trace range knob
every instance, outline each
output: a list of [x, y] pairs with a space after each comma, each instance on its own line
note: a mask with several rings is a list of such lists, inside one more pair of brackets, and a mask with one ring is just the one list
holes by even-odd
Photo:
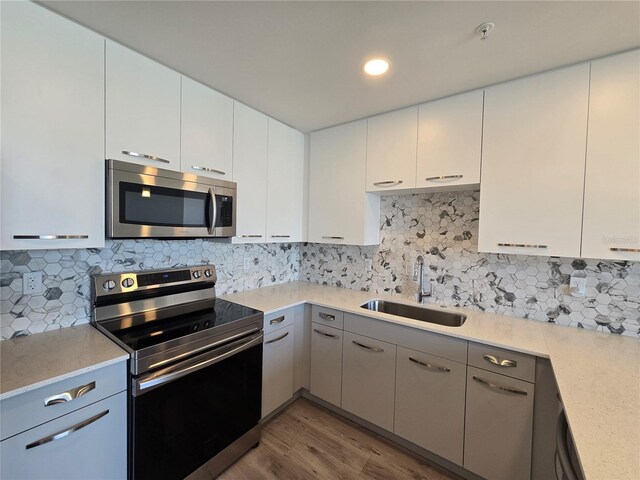
[[197, 279], [201, 277], [201, 271], [197, 270], [193, 272], [193, 277]]
[[103, 285], [104, 290], [108, 291], [116, 287], [116, 282], [113, 280], [108, 280], [104, 282]]
[[211, 269], [206, 269], [204, 272], [205, 276], [207, 277], [211, 277], [212, 273]]
[[194, 324], [191, 328], [193, 332], [197, 332], [200, 328], [199, 324]]
[[129, 288], [133, 286], [134, 285], [134, 281], [132, 278], [128, 277], [124, 279], [123, 279], [121, 283], [121, 285], [125, 288]]

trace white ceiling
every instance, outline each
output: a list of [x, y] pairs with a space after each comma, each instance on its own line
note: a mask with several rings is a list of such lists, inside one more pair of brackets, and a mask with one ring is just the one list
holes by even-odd
[[[356, 2], [186, 1], [43, 1], [48, 7], [265, 113], [306, 132], [537, 72], [640, 46], [640, 1], [502, 1]], [[364, 78], [361, 72], [363, 60], [380, 54], [391, 60], [391, 72], [381, 78]], [[473, 33], [478, 24], [493, 21], [497, 26], [489, 39], [482, 41]]]

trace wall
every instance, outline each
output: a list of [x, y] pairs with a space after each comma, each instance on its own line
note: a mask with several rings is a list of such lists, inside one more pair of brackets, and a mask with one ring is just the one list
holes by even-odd
[[[484, 254], [477, 253], [479, 191], [395, 196], [384, 196], [381, 200], [381, 234], [379, 246], [365, 247], [306, 244], [301, 247], [300, 280], [379, 293], [387, 293], [415, 300], [418, 284], [407, 273], [407, 265], [412, 265], [417, 254], [423, 254], [430, 271], [430, 279], [433, 286], [433, 297], [428, 301], [444, 305], [454, 305], [519, 317], [640, 337], [640, 262], [619, 262], [548, 257]], [[586, 297], [578, 298], [567, 295], [569, 276], [576, 270], [583, 270], [587, 279]], [[372, 271], [365, 270], [365, 259], [373, 259]]]
[[[90, 249], [7, 251], [0, 252], [0, 335], [2, 340], [10, 338], [89, 322], [90, 313], [90, 274], [102, 272], [114, 272], [204, 264], [210, 263], [216, 266], [218, 281], [216, 288], [217, 295], [296, 280], [299, 272], [299, 244], [230, 245], [197, 239], [180, 241], [140, 240], [107, 241], [105, 249]], [[22, 272], [43, 271], [43, 294], [31, 296], [22, 294]], [[245, 258], [249, 260], [249, 268], [244, 268]]]

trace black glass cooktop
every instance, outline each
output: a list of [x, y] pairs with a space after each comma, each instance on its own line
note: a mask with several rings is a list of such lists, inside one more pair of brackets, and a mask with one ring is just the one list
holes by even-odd
[[137, 326], [111, 331], [111, 333], [128, 346], [134, 350], [138, 350], [157, 345], [179, 338], [205, 330], [211, 329], [261, 313], [257, 310], [221, 299], [217, 298], [212, 300], [211, 307], [201, 310], [160, 320], [156, 320]]

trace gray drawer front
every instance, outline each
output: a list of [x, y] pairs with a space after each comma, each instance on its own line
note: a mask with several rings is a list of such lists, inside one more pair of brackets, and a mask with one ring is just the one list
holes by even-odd
[[462, 363], [467, 363], [467, 341], [393, 323], [353, 314], [345, 313], [344, 328], [347, 331], [378, 339], [411, 349], [449, 359]]
[[281, 310], [264, 316], [264, 323], [263, 329], [265, 336], [270, 333], [286, 326], [293, 325], [294, 321], [294, 308], [288, 308], [290, 309]]
[[[127, 386], [126, 382], [127, 378], [126, 360], [116, 364], [105, 367], [64, 380], [3, 400], [0, 406], [1, 413], [0, 422], [1, 440], [7, 438], [71, 412], [112, 395], [126, 390]], [[50, 406], [45, 406], [45, 399], [49, 399]], [[68, 400], [71, 396], [77, 396], [75, 399]], [[71, 392], [69, 396], [65, 396], [65, 392]], [[80, 392], [83, 386], [86, 393]], [[96, 386], [91, 388], [94, 381]], [[64, 396], [68, 401], [63, 401]]]
[[535, 357], [521, 353], [476, 343], [469, 342], [468, 364], [479, 368], [530, 382], [535, 382]]
[[343, 329], [344, 321], [344, 315], [342, 311], [330, 308], [322, 307], [314, 305], [312, 307], [312, 322], [320, 323], [331, 327], [339, 329]]

